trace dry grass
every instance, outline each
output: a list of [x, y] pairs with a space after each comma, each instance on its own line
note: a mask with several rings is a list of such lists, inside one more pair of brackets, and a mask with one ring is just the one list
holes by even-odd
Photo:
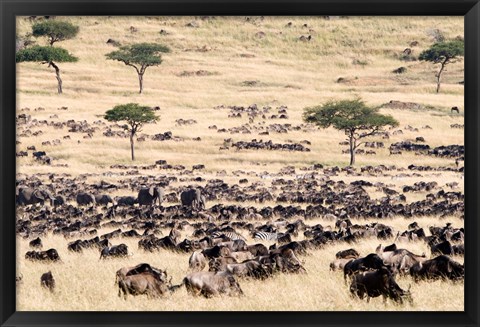
[[[352, 246], [347, 244], [332, 244], [301, 257], [308, 274], [298, 274], [278, 275], [264, 281], [245, 279], [239, 281], [245, 295], [240, 298], [228, 298], [207, 299], [189, 296], [184, 288], [165, 298], [151, 299], [144, 297], [129, 297], [126, 301], [121, 297], [117, 297], [118, 289], [114, 284], [116, 271], [122, 267], [146, 262], [161, 269], [166, 269], [174, 284], [179, 284], [188, 272], [188, 262], [189, 254], [180, 254], [165, 250], [153, 253], [143, 252], [137, 248], [137, 239], [126, 238], [114, 240], [114, 244], [126, 243], [132, 255], [124, 259], [99, 260], [99, 250], [87, 250], [80, 254], [66, 251], [68, 240], [56, 235], [50, 235], [43, 239], [45, 249], [53, 247], [58, 248], [62, 263], [33, 263], [22, 259], [23, 255], [28, 249], [28, 241], [21, 239], [17, 240], [19, 262], [17, 270], [24, 275], [23, 283], [18, 287], [17, 310], [39, 310], [43, 311], [58, 310], [88, 310], [103, 311], [113, 310], [194, 311], [213, 310], [217, 311], [234, 310], [244, 311], [257, 310], [275, 311], [294, 310], [319, 311], [344, 310], [367, 311], [387, 310], [426, 311], [463, 310], [463, 296], [449, 297], [451, 301], [444, 301], [445, 296], [453, 294], [463, 294], [464, 283], [455, 283], [442, 281], [414, 283], [410, 277], [400, 277], [396, 280], [402, 288], [411, 288], [415, 304], [399, 306], [390, 301], [384, 304], [381, 298], [375, 298], [369, 303], [351, 297], [342, 272], [333, 272], [329, 270], [329, 264], [335, 257], [335, 253]], [[40, 288], [39, 275], [50, 270], [56, 280], [57, 288], [53, 294]], [[376, 247], [382, 242], [375, 239], [368, 239], [353, 246], [363, 255], [374, 252]], [[462, 226], [464, 221], [451, 217], [442, 221], [435, 218], [423, 218], [420, 225], [443, 225], [447, 220], [457, 226]], [[400, 245], [418, 254], [429, 253], [427, 245], [421, 242]], [[404, 230], [410, 221], [403, 218], [395, 218], [384, 222], [399, 230]], [[317, 219], [307, 222], [311, 224], [321, 223], [326, 226], [332, 222]], [[182, 237], [189, 237], [193, 229], [184, 230]], [[463, 257], [454, 257], [456, 261], [463, 262]], [[360, 220], [354, 222], [365, 223], [373, 220]], [[104, 233], [112, 230], [104, 229], [98, 233]], [[383, 245], [389, 245], [391, 241], [384, 241]], [[254, 241], [248, 238], [249, 243]]]
[[[412, 48], [416, 56], [432, 43], [431, 31], [439, 27], [448, 39], [463, 34], [463, 17], [355, 17], [327, 20], [317, 17], [267, 17], [262, 21], [246, 22], [243, 17], [219, 17], [205, 21], [191, 17], [60, 17], [81, 27], [77, 39], [58, 43], [80, 58], [78, 63], [61, 64], [64, 94], [57, 95], [54, 73], [44, 65], [29, 63], [17, 64], [17, 112], [26, 107], [33, 119], [53, 121], [86, 120], [90, 123], [100, 119], [104, 112], [118, 104], [131, 102], [160, 107], [161, 121], [144, 127], [144, 133], [151, 135], [168, 131], [186, 140], [158, 142], [149, 141], [136, 144], [136, 165], [151, 164], [160, 159], [189, 168], [195, 164], [205, 164], [205, 171], [193, 174], [208, 179], [217, 178], [217, 171], [225, 170], [226, 175], [221, 178], [231, 185], [243, 178], [232, 173], [243, 169], [250, 182], [261, 181], [270, 186], [270, 179], [252, 176], [261, 172], [276, 173], [284, 166], [304, 167], [316, 163], [345, 166], [350, 158], [341, 152], [344, 135], [333, 129], [267, 135], [218, 133], [207, 127], [232, 128], [248, 123], [248, 118], [227, 119], [228, 111], [212, 109], [219, 105], [288, 106], [288, 120], [267, 120], [267, 124], [280, 123], [300, 124], [303, 108], [321, 103], [332, 98], [348, 98], [359, 95], [370, 105], [379, 106], [392, 100], [415, 102], [428, 106], [428, 110], [405, 110], [381, 109], [382, 113], [394, 115], [405, 133], [383, 140], [388, 148], [376, 150], [376, 156], [357, 156], [357, 166], [385, 164], [405, 168], [409, 165], [454, 166], [453, 160], [405, 153], [401, 156], [389, 157], [388, 144], [422, 136], [430, 146], [464, 144], [463, 130], [449, 128], [452, 123], [463, 124], [463, 115], [450, 115], [449, 107], [463, 105], [463, 61], [450, 65], [444, 75], [441, 94], [435, 94], [435, 66], [418, 61], [406, 62], [399, 60], [400, 53], [415, 39], [420, 45]], [[265, 281], [241, 280], [244, 298], [212, 299], [194, 298], [187, 295], [184, 289], [167, 298], [152, 300], [143, 297], [120, 299], [113, 284], [115, 271], [124, 266], [144, 262], [166, 269], [177, 284], [187, 272], [188, 255], [167, 252], [143, 253], [137, 249], [136, 240], [123, 239], [133, 253], [128, 259], [116, 259], [99, 262], [96, 250], [78, 254], [66, 252], [68, 240], [49, 234], [44, 240], [45, 248], [56, 247], [64, 262], [57, 264], [30, 263], [23, 259], [29, 242], [20, 238], [17, 243], [18, 271], [24, 275], [24, 283], [18, 287], [17, 310], [353, 310], [463, 310], [463, 283], [432, 282], [412, 283], [409, 278], [399, 278], [399, 284], [406, 288], [411, 282], [415, 304], [403, 306], [384, 305], [381, 299], [373, 299], [370, 304], [351, 298], [341, 273], [330, 272], [328, 266], [337, 251], [348, 245], [330, 246], [302, 258], [308, 273], [304, 275], [279, 275]], [[18, 174], [36, 175], [46, 182], [48, 173], [91, 174], [89, 182], [107, 181], [115, 182], [124, 177], [116, 175], [120, 170], [108, 168], [114, 164], [131, 164], [128, 139], [105, 138], [100, 130], [90, 139], [84, 139], [83, 134], [37, 126], [32, 132], [42, 130], [43, 134], [37, 137], [19, 137], [18, 152], [33, 144], [53, 158], [55, 164], [67, 164], [68, 168], [41, 165], [30, 156], [17, 158]], [[105, 43], [110, 37], [124, 44], [136, 42], [158, 42], [170, 46], [173, 52], [164, 56], [162, 66], [149, 68], [145, 75], [144, 93], [139, 96], [135, 70], [120, 63], [105, 60], [105, 54], [115, 49]], [[420, 176], [398, 177], [399, 170], [383, 177], [339, 175], [333, 178], [347, 182], [360, 179], [383, 182], [397, 190], [418, 181], [437, 181], [440, 187], [455, 180], [463, 193], [463, 175], [456, 173], [423, 172]], [[309, 140], [311, 152], [243, 151], [220, 151], [224, 138], [236, 140], [269, 139], [278, 142]], [[39, 284], [40, 274], [52, 270], [58, 286], [54, 295], [42, 290]], [[355, 246], [363, 253], [373, 252], [378, 240], [368, 240]], [[18, 35], [29, 32], [31, 23], [23, 18], [17, 18]], [[182, 72], [204, 70], [213, 73], [208, 76], [179, 77]], [[399, 230], [404, 230], [410, 221], [398, 218], [387, 222]], [[418, 219], [422, 226], [445, 224], [434, 217]], [[427, 192], [407, 193], [407, 202], [424, 199]], [[198, 123], [191, 126], [176, 126], [175, 119], [195, 119]], [[423, 243], [405, 245], [413, 251], [430, 253]], [[155, 175], [176, 175], [175, 171], [153, 170], [140, 173]], [[407, 73], [397, 76], [390, 71], [401, 66], [407, 67]], [[60, 146], [43, 146], [41, 142], [61, 139]], [[297, 37], [311, 33], [312, 42], [300, 42]], [[373, 198], [384, 196], [373, 188], [366, 188]], [[184, 25], [196, 19], [200, 28], [189, 28]], [[449, 221], [460, 227], [464, 222], [452, 216]], [[244, 86], [243, 81], [260, 81], [256, 86]], [[419, 128], [419, 133], [405, 130], [407, 125]], [[244, 203], [258, 207], [276, 204]], [[259, 30], [265, 33], [265, 38], [254, 37]], [[347, 79], [348, 83], [337, 83], [339, 76]], [[129, 26], [135, 26], [139, 31], [131, 34]], [[113, 195], [132, 195], [122, 190]], [[195, 51], [206, 45], [208, 52]], [[160, 35], [160, 29], [168, 31], [169, 35]], [[201, 137], [201, 142], [192, 141], [193, 137]], [[66, 111], [56, 109], [62, 106], [69, 107]], [[289, 28], [284, 26], [290, 21], [294, 24]], [[42, 106], [45, 111], [33, 111]], [[427, 124], [433, 129], [421, 129]], [[70, 140], [62, 139], [68, 133]]]

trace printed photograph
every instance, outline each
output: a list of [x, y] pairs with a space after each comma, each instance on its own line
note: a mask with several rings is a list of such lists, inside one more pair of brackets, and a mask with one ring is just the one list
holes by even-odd
[[16, 310], [26, 311], [464, 311], [464, 17], [357, 16], [18, 16], [16, 22]]

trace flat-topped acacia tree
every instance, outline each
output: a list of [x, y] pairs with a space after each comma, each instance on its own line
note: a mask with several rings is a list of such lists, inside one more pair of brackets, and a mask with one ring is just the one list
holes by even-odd
[[70, 62], [74, 62], [78, 61], [78, 58], [72, 55], [66, 50], [62, 48], [49, 46], [37, 46], [39, 45], [31, 47], [20, 50], [16, 53], [16, 62], [39, 62], [43, 64], [48, 64], [48, 67], [52, 67], [55, 69], [58, 86], [58, 94], [61, 94], [63, 92], [62, 87], [62, 80], [60, 74], [60, 69], [56, 63]]
[[351, 100], [329, 101], [322, 105], [313, 107], [308, 107], [304, 109], [303, 118], [305, 122], [313, 123], [322, 128], [326, 128], [333, 126], [335, 129], [344, 131], [347, 137], [349, 143], [350, 161], [350, 165], [355, 164], [355, 157], [356, 149], [365, 142], [358, 142], [359, 140], [375, 134], [380, 131], [386, 126], [398, 126], [399, 123], [391, 116], [378, 113], [378, 109], [369, 107], [360, 99]]
[[135, 159], [134, 152], [134, 138], [137, 133], [141, 131], [141, 129], [144, 124], [154, 122], [161, 118], [155, 114], [150, 107], [145, 106], [141, 106], [135, 103], [127, 103], [129, 104], [119, 105], [115, 106], [114, 108], [109, 110], [105, 113], [104, 117], [107, 121], [114, 122], [124, 121], [128, 123], [123, 127], [129, 131], [130, 136], [131, 154], [132, 161], [136, 160]]
[[32, 27], [32, 35], [35, 37], [39, 37], [44, 36], [48, 38], [48, 42], [52, 47], [55, 42], [62, 41], [74, 38], [79, 32], [79, 27], [72, 24], [68, 22], [62, 21], [52, 20], [48, 20], [43, 22], [35, 23]]
[[107, 59], [123, 62], [125, 65], [133, 67], [137, 73], [139, 81], [139, 93], [142, 93], [143, 89], [143, 77], [147, 68], [151, 66], [159, 66], [162, 62], [161, 53], [167, 53], [171, 50], [166, 46], [154, 43], [139, 43], [120, 47], [120, 49], [106, 54]]
[[441, 76], [447, 64], [453, 63], [461, 59], [460, 57], [464, 56], [464, 41], [461, 39], [455, 39], [457, 40], [439, 42], [434, 44], [428, 49], [422, 52], [419, 57], [419, 60], [431, 62], [435, 64], [440, 64], [440, 68], [436, 76], [437, 80], [437, 84], [436, 93], [439, 93], [440, 89], [441, 81]]
[[35, 37], [46, 37], [50, 46], [43, 46], [37, 45], [30, 48], [23, 48], [16, 53], [16, 62], [39, 62], [55, 69], [58, 86], [58, 92], [59, 94], [63, 93], [62, 84], [62, 80], [60, 74], [60, 70], [56, 63], [63, 62], [74, 62], [78, 61], [78, 58], [72, 55], [65, 49], [52, 46], [56, 42], [74, 38], [79, 33], [79, 27], [68, 22], [52, 20], [42, 22], [32, 25], [32, 35]]

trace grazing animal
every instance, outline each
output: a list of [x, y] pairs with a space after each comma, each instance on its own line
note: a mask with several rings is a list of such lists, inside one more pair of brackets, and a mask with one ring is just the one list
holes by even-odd
[[199, 189], [189, 189], [189, 190], [182, 192], [180, 196], [182, 205], [190, 207], [194, 210], [200, 210], [205, 208], [205, 197], [201, 195], [201, 190]]
[[114, 202], [110, 195], [102, 194], [103, 195], [98, 194], [94, 196], [95, 200], [95, 203], [106, 206], [110, 203], [114, 204]]
[[279, 237], [283, 235], [284, 234], [278, 233], [266, 232], [262, 231], [258, 231], [254, 233], [253, 237], [255, 240], [272, 241], [277, 241]]
[[355, 259], [352, 258], [339, 258], [341, 259], [337, 259], [330, 263], [330, 270], [334, 271], [338, 270], [342, 270], [343, 271], [346, 264], [351, 261]]
[[167, 272], [151, 266], [147, 263], [143, 263], [133, 267], [126, 267], [122, 268], [116, 272], [116, 280], [115, 282], [119, 288], [118, 296], [124, 295], [124, 299], [126, 299], [128, 294], [137, 295], [145, 294], [150, 297], [157, 297], [166, 294], [169, 290], [170, 283], [167, 279]]
[[29, 246], [35, 248], [42, 248], [43, 244], [42, 246], [42, 241], [39, 236], [38, 238], [37, 236], [37, 238], [29, 242]]
[[88, 205], [92, 204], [95, 205], [95, 198], [92, 194], [84, 192], [81, 192], [77, 194], [76, 199], [77, 203], [79, 206]]
[[48, 289], [52, 292], [54, 291], [55, 285], [55, 279], [54, 279], [52, 274], [50, 270], [49, 272], [42, 274], [41, 279], [40, 277], [41, 286]]
[[110, 247], [106, 247], [101, 250], [100, 259], [104, 259], [108, 257], [124, 257], [128, 256], [128, 249], [127, 245], [126, 245], [122, 243], [122, 244]]
[[138, 203], [136, 198], [132, 196], [122, 196], [120, 197], [116, 197], [115, 200], [118, 206], [134, 206], [135, 203]]
[[137, 202], [138, 202], [140, 206], [150, 206], [154, 205], [158, 200], [158, 205], [160, 206], [163, 201], [164, 191], [164, 189], [159, 187], [153, 187], [153, 186], [148, 188], [146, 187], [142, 187], [139, 192], [137, 198]]
[[365, 257], [352, 260], [345, 264], [344, 269], [344, 278], [346, 282], [346, 275], [351, 276], [355, 273], [360, 271], [364, 271], [368, 269], [379, 269], [385, 266], [384, 265], [383, 261], [377, 254], [371, 253]]
[[241, 235], [235, 232], [216, 232], [212, 234], [213, 239], [214, 238], [220, 237], [223, 235], [233, 241], [237, 240], [241, 240], [246, 241], [246, 239]]
[[412, 266], [410, 270], [410, 274], [414, 279], [416, 281], [420, 279], [437, 279], [441, 278], [454, 280], [463, 279], [465, 274], [464, 265], [460, 264], [449, 257], [445, 255], [440, 255], [433, 259], [422, 261], [424, 262], [419, 262]]
[[459, 113], [459, 108], [456, 106], [455, 106], [451, 108], [451, 113], [455, 112], [458, 113]]
[[206, 266], [207, 265], [207, 261], [205, 257], [202, 252], [203, 251], [196, 251], [190, 256], [189, 261], [189, 268], [194, 272], [202, 271]]
[[25, 255], [25, 259], [36, 261], [34, 260], [43, 261], [52, 261], [57, 262], [55, 261], [60, 261], [60, 258], [58, 253], [57, 250], [52, 248], [46, 251], [38, 251], [40, 252], [34, 251], [28, 251]]
[[340, 251], [336, 253], [336, 258], [339, 259], [356, 259], [361, 255], [355, 249], [351, 248], [346, 250]]
[[49, 201], [53, 207], [55, 199], [50, 192], [46, 190], [37, 189], [21, 187], [16, 190], [16, 203], [19, 205], [26, 205], [37, 204], [44, 205], [45, 201]]
[[373, 297], [383, 296], [384, 302], [389, 298], [398, 303], [403, 304], [403, 299], [406, 298], [412, 304], [412, 299], [410, 291], [405, 291], [399, 287], [394, 278], [393, 274], [385, 267], [384, 267], [376, 271], [358, 273], [353, 276], [350, 288], [351, 293], [358, 296], [361, 300], [367, 295], [367, 303]]
[[215, 296], [223, 294], [229, 296], [239, 296], [244, 294], [239, 284], [231, 273], [222, 271], [223, 272], [195, 272], [188, 275], [184, 278], [183, 282], [189, 294], [198, 295], [202, 295], [208, 298], [209, 297]]

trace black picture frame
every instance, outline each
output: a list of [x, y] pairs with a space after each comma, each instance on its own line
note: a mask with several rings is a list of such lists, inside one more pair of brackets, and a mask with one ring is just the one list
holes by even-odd
[[[0, 142], [0, 247], [1, 262], [0, 277], [0, 322], [2, 326], [98, 326], [139, 326], [143, 325], [182, 326], [244, 325], [249, 326], [311, 326], [315, 325], [330, 326], [368, 325], [395, 326], [479, 326], [479, 238], [480, 232], [478, 223], [480, 198], [479, 185], [479, 143], [480, 74], [478, 61], [480, 57], [480, 5], [477, 0], [460, 1], [456, 0], [302, 0], [264, 1], [177, 0], [109, 1], [78, 0], [70, 1], [0, 0], [1, 24], [0, 74], [1, 78], [0, 94], [1, 100], [0, 119], [1, 123]], [[465, 17], [465, 164], [466, 168], [465, 189], [465, 239], [466, 245], [465, 312], [215, 312], [16, 312], [15, 255], [15, 135], [15, 18], [18, 15], [208, 15], [419, 15], [461, 15]]]

